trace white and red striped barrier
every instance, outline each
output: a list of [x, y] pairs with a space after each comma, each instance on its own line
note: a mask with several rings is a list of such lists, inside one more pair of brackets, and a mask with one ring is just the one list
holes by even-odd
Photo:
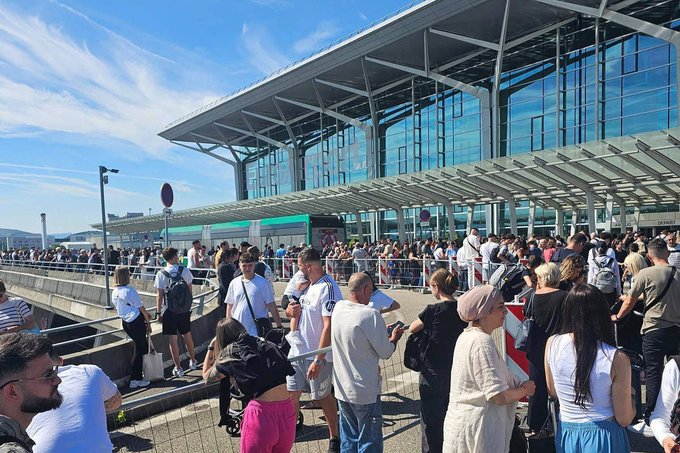
[[378, 257], [378, 284], [383, 285], [391, 285], [392, 281], [389, 273], [388, 260], [384, 259], [385, 258]]
[[523, 381], [529, 379], [528, 373], [529, 367], [528, 361], [524, 352], [518, 350], [514, 348], [515, 341], [515, 337], [520, 325], [524, 318], [523, 313], [523, 303], [510, 302], [505, 304], [508, 310], [505, 320], [505, 340], [506, 362], [513, 373]]
[[335, 274], [334, 261], [334, 260], [327, 257], [326, 260], [326, 272], [327, 274], [332, 276]]
[[424, 288], [426, 288], [430, 286], [429, 282], [431, 273], [432, 272], [431, 265], [431, 260], [427, 259], [423, 259], [422, 281], [423, 287]]

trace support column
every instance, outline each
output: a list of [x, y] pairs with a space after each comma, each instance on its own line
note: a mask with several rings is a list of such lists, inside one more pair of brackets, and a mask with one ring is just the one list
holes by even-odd
[[639, 231], [640, 227], [640, 206], [635, 206], [634, 209], [634, 214], [633, 225], [634, 231]]
[[555, 222], [555, 235], [560, 235], [560, 237], [563, 233], [563, 224], [564, 212], [562, 208], [558, 208], [555, 213], [556, 217]]
[[239, 201], [247, 199], [247, 192], [245, 182], [245, 177], [246, 167], [245, 163], [241, 162], [230, 163], [234, 170], [234, 175], [236, 200]]
[[468, 234], [473, 226], [474, 205], [468, 205], [467, 212], [467, 218], [466, 231], [464, 235], [465, 236]]
[[449, 240], [453, 240], [455, 236], [455, 224], [454, 211], [454, 207], [453, 205], [449, 205], [445, 207], [447, 215], [448, 226]]
[[607, 232], [611, 232], [613, 227], [614, 220], [613, 219], [613, 207], [614, 203], [612, 199], [608, 198], [605, 204], [605, 228]]
[[357, 210], [354, 214], [356, 222], [357, 227], [358, 241], [362, 243], [364, 242], [363, 235], [363, 226], [361, 218], [361, 215]]
[[625, 200], [622, 197], [619, 203], [620, 212], [620, 216], [621, 232], [625, 232], [627, 228], [627, 221], [626, 210], [627, 208]]
[[579, 218], [579, 208], [575, 207], [572, 207], [572, 220], [571, 225], [570, 236], [573, 236], [577, 231], [577, 225]]
[[510, 225], [510, 231], [513, 235], [517, 235], [518, 234], [517, 229], [517, 222], [516, 207], [514, 198], [510, 198], [507, 202], [509, 207]]
[[402, 243], [406, 240], [405, 217], [404, 214], [403, 209], [397, 209], [396, 211], [398, 228], [398, 232], [399, 242]]
[[413, 230], [413, 235], [412, 242], [415, 242], [417, 236], [416, 231], [417, 233], [417, 219], [416, 210], [414, 207], [412, 210]]
[[530, 199], [529, 204], [528, 224], [527, 237], [531, 236], [534, 232], [535, 222], [536, 207], [536, 203], [534, 199]]
[[486, 233], [486, 237], [493, 230], [493, 226], [492, 222], [493, 218], [493, 207], [491, 204], [487, 204], [486, 206], [485, 204], [485, 215]]
[[439, 216], [440, 212], [440, 207], [438, 206], [435, 207], [436, 211], [436, 240], [439, 240], [440, 238], [440, 227], [441, 229], [440, 222], [440, 218]]
[[377, 233], [377, 231], [375, 223], [375, 212], [370, 212], [368, 216], [370, 233], [370, 241], [373, 242], [379, 239]]
[[594, 203], [594, 195], [592, 191], [586, 191], [587, 210], [588, 226], [589, 230], [588, 232], [589, 234], [596, 231], [596, 227], [595, 222], [596, 219]]

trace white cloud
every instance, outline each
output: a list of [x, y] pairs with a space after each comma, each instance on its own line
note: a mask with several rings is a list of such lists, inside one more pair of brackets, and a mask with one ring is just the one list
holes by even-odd
[[289, 64], [290, 60], [281, 52], [277, 49], [274, 41], [266, 31], [258, 27], [252, 27], [245, 23], [243, 24], [241, 39], [245, 52], [245, 56], [253, 67], [263, 74], [269, 74]]
[[101, 140], [123, 140], [136, 145], [145, 153], [158, 157], [171, 145], [156, 135], [168, 122], [217, 98], [217, 94], [178, 86], [174, 80], [181, 79], [182, 68], [170, 60], [143, 49], [70, 8], [66, 8], [90, 26], [87, 42], [77, 42], [61, 27], [49, 24], [39, 17], [10, 9], [7, 5], [0, 4], [0, 105], [13, 107], [0, 109], [0, 139], [39, 132], [63, 133], [97, 137]]
[[340, 29], [330, 21], [321, 21], [313, 32], [297, 41], [294, 43], [293, 48], [297, 53], [309, 53], [322, 47], [323, 45], [328, 43], [329, 39], [333, 37], [338, 33]]
[[368, 21], [368, 17], [363, 13], [364, 12], [358, 11], [358, 15], [361, 20], [364, 21]]
[[[98, 182], [91, 182], [78, 178], [74, 178], [56, 175], [52, 175], [31, 173], [0, 173], [0, 186], [15, 186], [15, 184], [20, 182], [24, 184], [24, 190], [39, 193], [61, 194], [71, 196], [83, 198], [92, 198], [99, 199], [100, 194]], [[137, 193], [113, 187], [107, 188], [107, 196], [114, 198], [133, 197], [139, 197], [141, 196]]]

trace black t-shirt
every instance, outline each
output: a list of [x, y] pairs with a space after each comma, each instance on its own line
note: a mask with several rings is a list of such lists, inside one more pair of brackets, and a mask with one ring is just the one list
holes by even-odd
[[569, 256], [578, 254], [574, 251], [574, 250], [564, 247], [558, 250], [552, 255], [551, 262], [557, 263], [561, 263], [563, 260]]
[[549, 337], [560, 332], [562, 317], [562, 306], [568, 292], [563, 290], [558, 290], [549, 293], [541, 294], [534, 294], [533, 305], [534, 326], [531, 331], [531, 345], [528, 357], [532, 362], [543, 362], [546, 343]]
[[229, 285], [234, 277], [235, 269], [232, 263], [226, 263], [222, 262], [218, 267], [217, 273], [218, 275], [218, 281], [221, 288], [228, 289]]
[[237, 386], [246, 397], [256, 398], [271, 389], [286, 383], [286, 376], [293, 376], [295, 371], [282, 353], [273, 343], [245, 334], [235, 342], [227, 346], [221, 353], [215, 366], [222, 375], [233, 377]]
[[425, 379], [439, 377], [450, 381], [451, 370], [455, 345], [458, 338], [468, 324], [460, 319], [457, 310], [457, 301], [444, 302], [428, 305], [422, 313], [418, 316], [430, 333], [429, 346], [421, 376]]

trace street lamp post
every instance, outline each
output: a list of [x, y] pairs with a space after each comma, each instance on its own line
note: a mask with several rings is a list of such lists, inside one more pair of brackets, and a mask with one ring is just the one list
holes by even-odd
[[104, 190], [104, 185], [108, 183], [108, 179], [107, 172], [118, 173], [119, 169], [109, 169], [103, 166], [99, 166], [100, 186], [100, 195], [102, 219], [103, 245], [104, 265], [106, 300], [106, 309], [112, 309], [109, 279], [108, 258], [108, 246], [106, 226], [106, 214]]

